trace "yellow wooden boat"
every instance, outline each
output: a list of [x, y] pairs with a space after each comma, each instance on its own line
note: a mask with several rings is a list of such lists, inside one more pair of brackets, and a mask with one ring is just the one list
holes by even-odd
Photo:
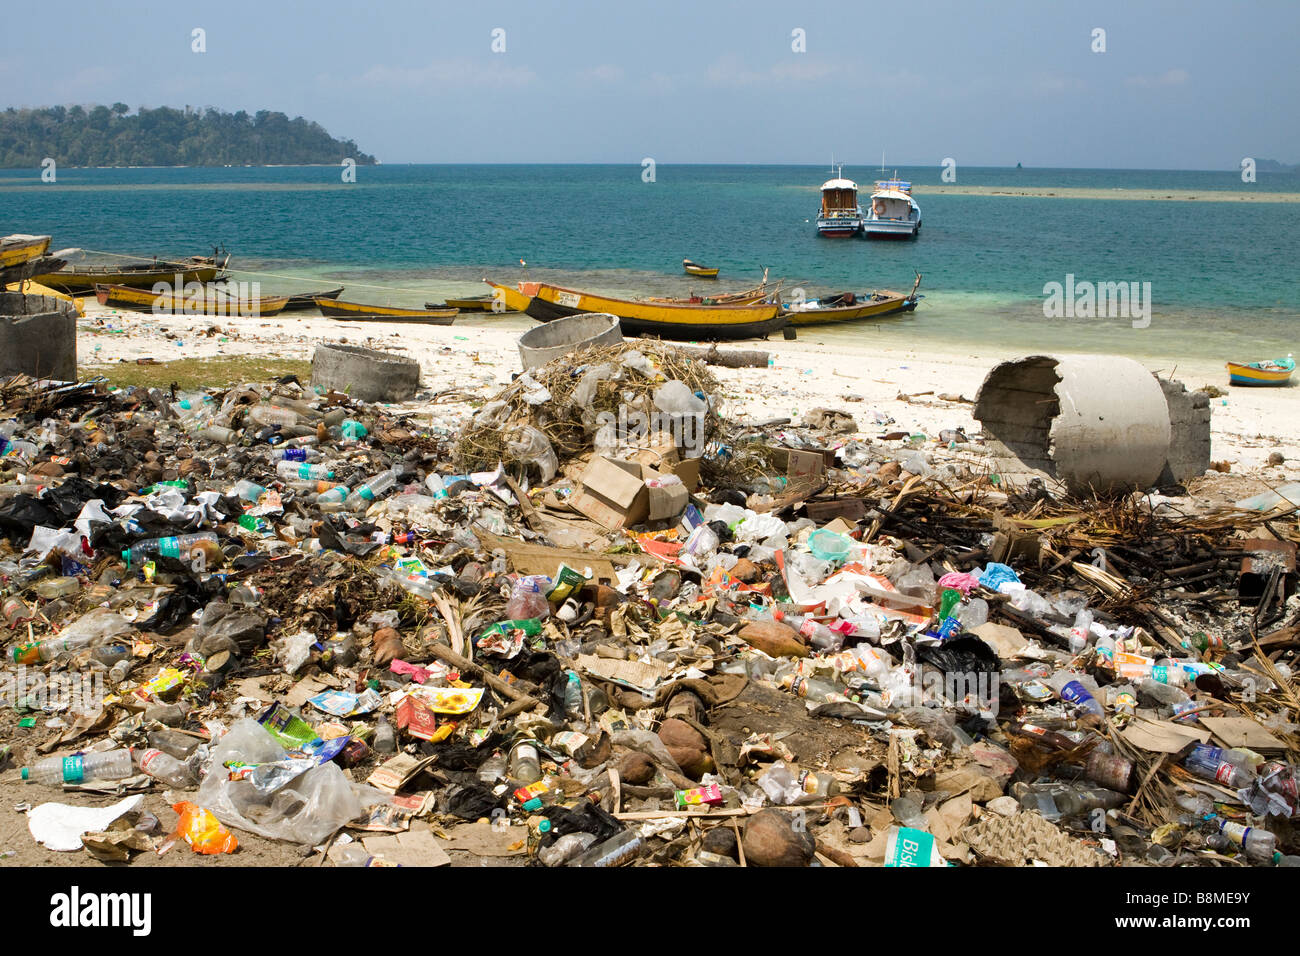
[[21, 234], [0, 237], [0, 269], [21, 264], [45, 254], [51, 242], [51, 236], [37, 236]]
[[795, 304], [785, 308], [783, 312], [794, 327], [829, 324], [866, 319], [878, 319], [891, 316], [900, 317], [915, 310], [919, 299], [917, 292], [922, 277], [918, 274], [912, 290], [906, 294], [885, 290], [875, 291], [863, 296], [845, 293]]
[[110, 284], [98, 284], [94, 287], [99, 304], [134, 310], [160, 313], [266, 317], [275, 315], [282, 311], [289, 300], [289, 296], [263, 296], [253, 299], [240, 300], [219, 286], [203, 286], [203, 296], [193, 295], [156, 294], [149, 290]]
[[618, 316], [623, 333], [628, 336], [647, 335], [676, 340], [727, 340], [763, 337], [786, 326], [789, 320], [780, 313], [780, 305], [775, 302], [746, 305], [712, 305], [668, 304], [626, 300], [558, 287], [540, 284], [526, 310], [529, 315], [543, 322], [579, 313], [608, 313]]
[[717, 278], [719, 273], [719, 268], [709, 268], [694, 262], [688, 259], [684, 259], [683, 262], [684, 271], [688, 274], [699, 277], [708, 278]]
[[1226, 363], [1231, 385], [1246, 386], [1282, 387], [1288, 384], [1295, 368], [1294, 358], [1289, 357], [1252, 363]]
[[71, 303], [80, 317], [85, 315], [85, 307], [82, 300], [68, 295], [60, 291], [53, 289], [31, 280], [22, 280], [24, 281], [8, 283], [5, 291], [47, 296]]
[[325, 317], [339, 319], [407, 324], [451, 325], [458, 313], [457, 309], [422, 310], [387, 306], [377, 306], [323, 298], [318, 298], [315, 303]]
[[[492, 297], [494, 301], [492, 311], [526, 312], [531, 297], [535, 295], [540, 283], [534, 282], [521, 282], [514, 288], [494, 282], [486, 277], [483, 281], [493, 289]], [[494, 307], [497, 302], [502, 304], [501, 310]]]

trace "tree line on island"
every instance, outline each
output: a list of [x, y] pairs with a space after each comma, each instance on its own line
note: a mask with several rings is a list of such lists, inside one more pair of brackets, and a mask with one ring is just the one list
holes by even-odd
[[349, 157], [362, 166], [376, 163], [375, 157], [362, 152], [353, 140], [334, 138], [316, 122], [269, 110], [227, 112], [214, 108], [140, 108], [133, 114], [124, 102], [106, 106], [59, 106], [29, 109], [8, 109], [0, 113], [0, 168], [38, 168], [47, 156], [68, 167], [276, 165], [336, 164]]

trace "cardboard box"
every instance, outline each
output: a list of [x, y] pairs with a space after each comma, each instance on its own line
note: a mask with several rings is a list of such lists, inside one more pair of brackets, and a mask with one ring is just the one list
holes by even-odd
[[826, 457], [824, 451], [795, 449], [776, 446], [767, 446], [768, 459], [776, 469], [785, 471], [786, 477], [791, 484], [798, 482], [806, 483], [821, 477], [826, 467]]
[[657, 481], [667, 476], [640, 462], [606, 458], [599, 458], [592, 461], [582, 479], [580, 491], [572, 497], [571, 506], [601, 526], [613, 530], [634, 526], [647, 521], [665, 520], [680, 515], [687, 503], [689, 492], [684, 481], [675, 481], [660, 485]]

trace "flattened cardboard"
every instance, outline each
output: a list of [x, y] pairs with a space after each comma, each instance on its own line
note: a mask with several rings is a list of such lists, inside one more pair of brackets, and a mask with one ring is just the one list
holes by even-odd
[[648, 513], [648, 494], [640, 474], [641, 464], [606, 458], [595, 458], [582, 476], [580, 491], [569, 501], [572, 507], [598, 524], [611, 530], [617, 530], [644, 522]]
[[428, 829], [424, 828], [388, 836], [368, 837], [361, 840], [364, 849], [373, 856], [382, 856], [387, 862], [406, 867], [433, 867], [450, 866], [451, 860]]

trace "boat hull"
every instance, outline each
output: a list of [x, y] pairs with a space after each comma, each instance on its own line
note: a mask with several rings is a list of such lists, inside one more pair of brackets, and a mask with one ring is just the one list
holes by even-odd
[[[15, 236], [0, 238], [0, 268], [6, 268], [22, 264], [45, 254], [51, 242], [51, 236], [24, 236], [20, 238]], [[41, 279], [42, 284], [49, 285]]]
[[791, 325], [798, 327], [830, 324], [867, 319], [878, 319], [891, 316], [900, 317], [915, 310], [918, 303], [917, 299], [899, 296], [885, 300], [850, 306], [805, 310], [793, 310], [785, 313]]
[[456, 309], [463, 312], [473, 311], [484, 312], [491, 312], [494, 299], [491, 295], [460, 298], [449, 298], [443, 303], [426, 303], [426, 309]]
[[581, 313], [604, 312], [618, 316], [624, 336], [646, 335], [679, 341], [714, 341], [762, 338], [788, 325], [787, 317], [779, 314], [779, 307], [774, 303], [746, 306], [718, 306], [672, 305], [629, 301], [541, 285], [536, 295], [529, 301], [526, 311], [531, 317], [544, 322]]
[[166, 283], [178, 289], [190, 283], [209, 283], [217, 279], [222, 271], [215, 265], [196, 267], [180, 267], [147, 271], [63, 270], [34, 277], [38, 281], [45, 285], [70, 293], [91, 293], [100, 284], [150, 290], [158, 283]]
[[324, 299], [316, 299], [316, 305], [325, 317], [336, 319], [382, 322], [405, 324], [452, 325], [458, 310], [454, 309], [430, 310], [416, 310], [385, 306], [378, 306]]
[[717, 278], [719, 273], [719, 268], [707, 269], [691, 268], [687, 266], [685, 273], [696, 277], [705, 278]]
[[[514, 312], [525, 312], [532, 295], [518, 289], [503, 285], [484, 279], [485, 283], [489, 285], [494, 291], [491, 296], [492, 304], [488, 309], [495, 312], [505, 311]], [[523, 284], [526, 288], [533, 287], [534, 283]], [[498, 309], [495, 307], [497, 302], [501, 303], [502, 308]]]
[[152, 291], [126, 286], [98, 284], [94, 287], [99, 304], [143, 312], [224, 316], [240, 316], [265, 317], [279, 314], [288, 302], [288, 296], [264, 297], [253, 300], [238, 300], [217, 289], [205, 288], [202, 300], [197, 296], [155, 295]]
[[833, 218], [829, 219], [819, 218], [817, 222], [817, 231], [819, 236], [830, 238], [850, 238], [860, 235], [863, 229], [863, 220], [859, 218]]
[[290, 295], [283, 312], [306, 311], [317, 308], [316, 299], [337, 299], [345, 287], [338, 288], [318, 293], [306, 293]]
[[1226, 363], [1229, 374], [1230, 384], [1241, 386], [1270, 387], [1283, 387], [1288, 385], [1295, 369], [1265, 370], [1238, 363]]

